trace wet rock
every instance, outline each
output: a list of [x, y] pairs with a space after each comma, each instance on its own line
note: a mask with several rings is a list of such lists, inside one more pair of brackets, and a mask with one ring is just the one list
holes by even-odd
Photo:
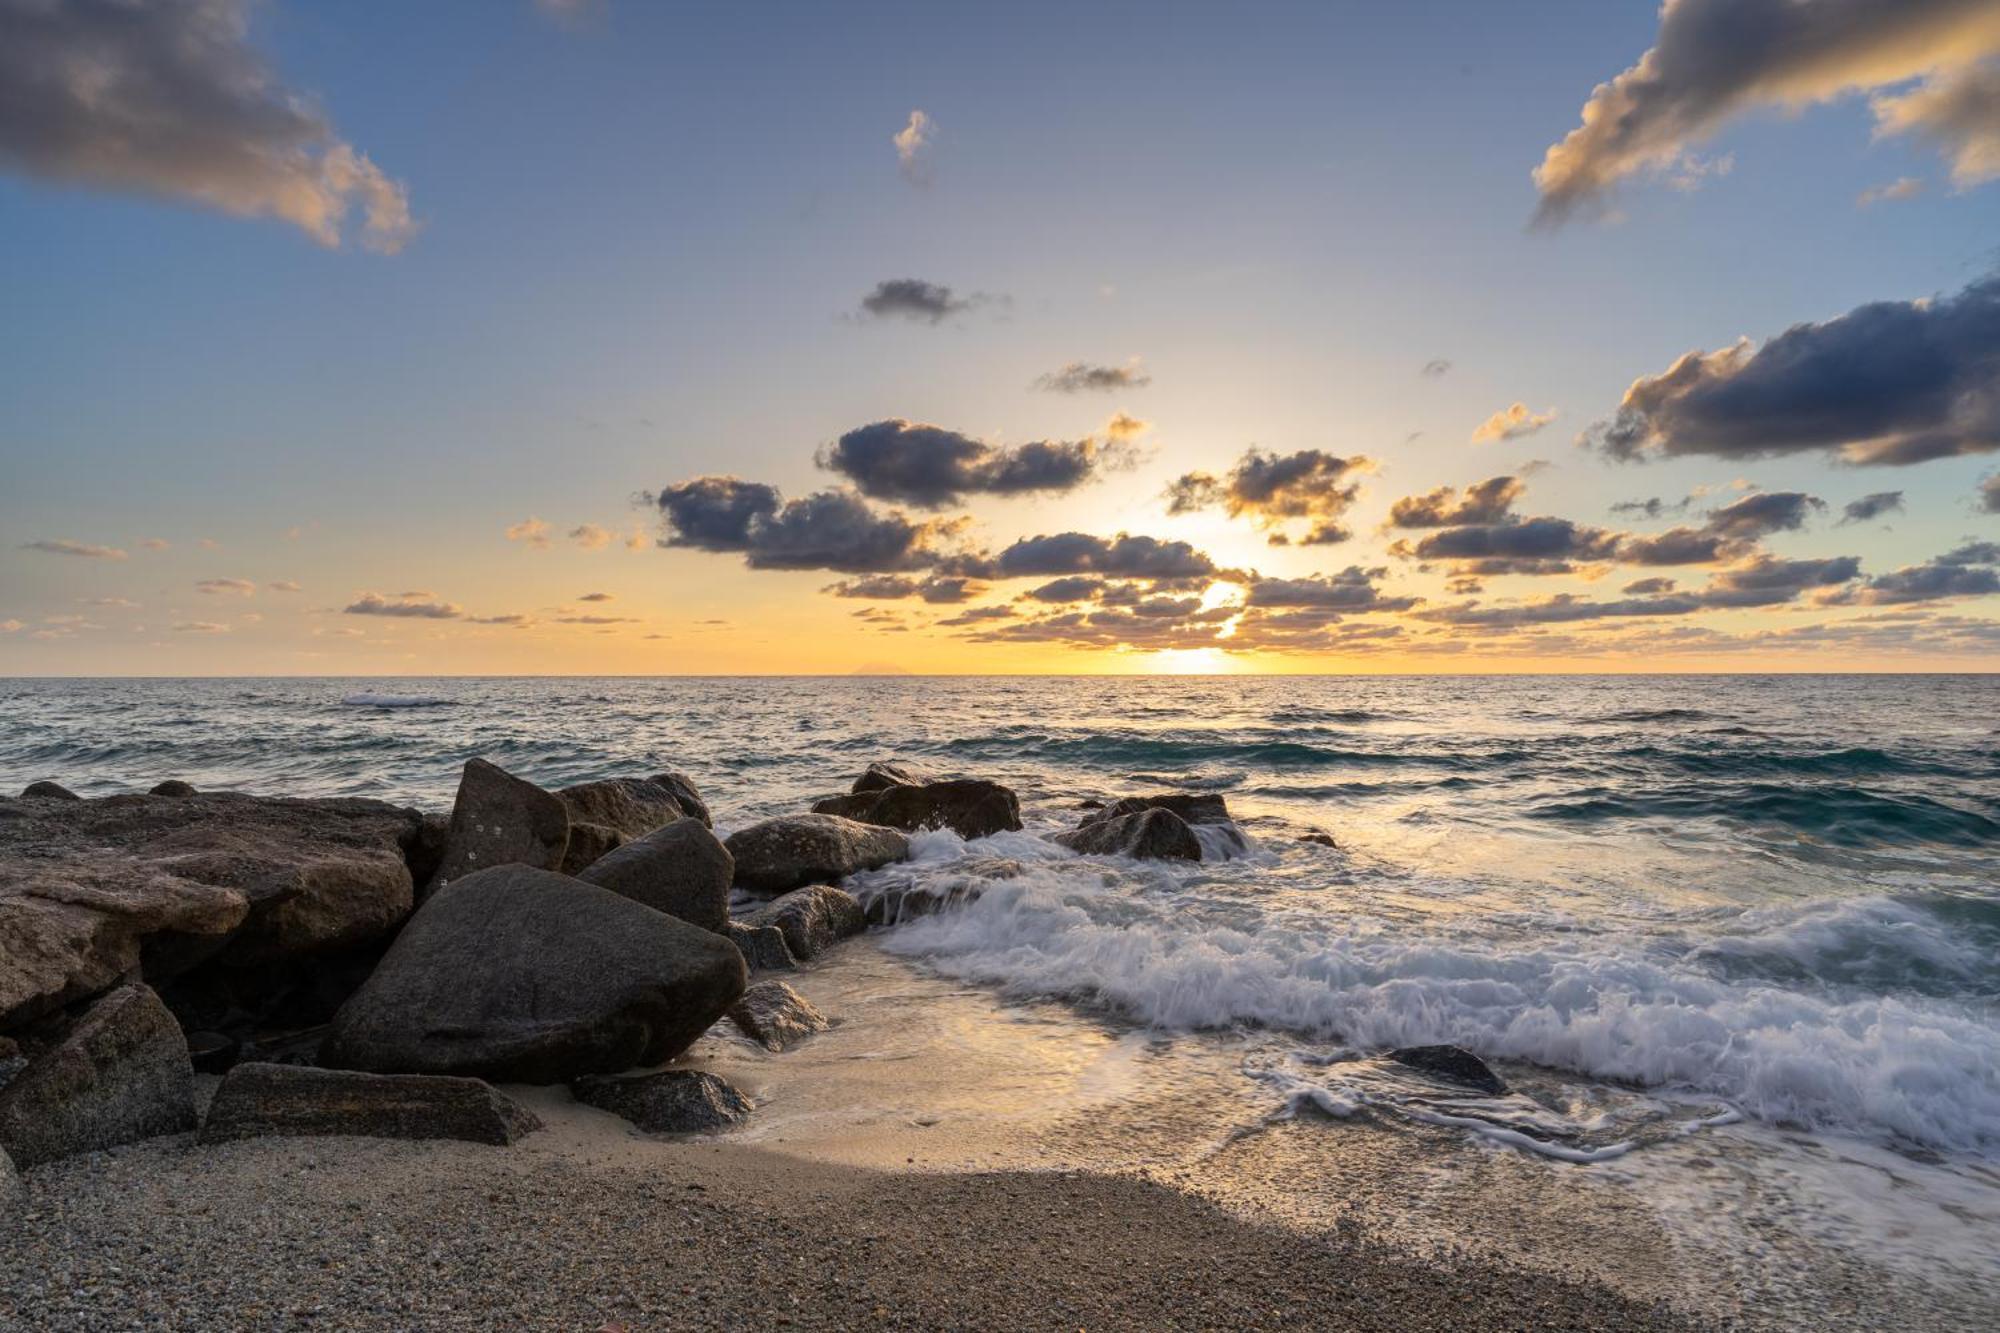
[[1333, 836], [1322, 831], [1315, 830], [1302, 835], [1299, 840], [1303, 843], [1334, 849], [1338, 849], [1340, 845]]
[[388, 1073], [463, 1074], [505, 1082], [550, 1083], [665, 1061], [680, 1053], [741, 997], [747, 981], [743, 956], [727, 939], [598, 887], [546, 871], [512, 864], [474, 873], [437, 892], [410, 920], [371, 977], [339, 1011], [323, 1055], [328, 1065]]
[[782, 931], [774, 926], [754, 926], [744, 921], [731, 919], [726, 925], [726, 935], [738, 947], [750, 971], [793, 970], [798, 966]]
[[849, 893], [826, 885], [816, 885], [788, 893], [742, 919], [753, 927], [774, 927], [780, 931], [793, 957], [807, 962], [843, 939], [862, 932], [868, 923], [860, 903]]
[[864, 906], [867, 924], [889, 926], [975, 902], [991, 882], [1017, 878], [1026, 870], [1022, 862], [1010, 858], [976, 857], [949, 864], [949, 868], [931, 869], [921, 878], [914, 877], [905, 882], [872, 885]]
[[1202, 855], [1202, 844], [1188, 823], [1169, 809], [1149, 808], [1118, 816], [1091, 820], [1071, 832], [1053, 835], [1054, 842], [1086, 855], [1112, 855], [1143, 859], [1175, 859], [1199, 861]]
[[709, 931], [722, 932], [727, 925], [730, 888], [734, 877], [734, 858], [709, 828], [692, 818], [681, 818], [611, 851], [585, 868], [578, 878]]
[[872, 761], [849, 789], [855, 794], [878, 791], [897, 786], [918, 786], [939, 780], [941, 776], [919, 766], [898, 762]]
[[74, 801], [83, 799], [73, 792], [53, 781], [43, 780], [31, 783], [22, 790], [21, 799], [44, 799]]
[[1018, 798], [1010, 788], [982, 779], [961, 779], [914, 786], [894, 786], [881, 792], [865, 820], [910, 832], [943, 828], [969, 839], [1022, 828]]
[[562, 799], [477, 757], [466, 762], [452, 812], [445, 849], [435, 874], [424, 890], [425, 897], [465, 875], [496, 866], [517, 863], [551, 871], [562, 865], [569, 834], [569, 810]]
[[646, 1133], [689, 1133], [721, 1130], [746, 1118], [753, 1106], [733, 1085], [712, 1074], [691, 1070], [668, 1070], [650, 1073], [580, 1078], [570, 1085], [576, 1101], [618, 1115]]
[[786, 982], [771, 980], [750, 987], [728, 1016], [745, 1037], [775, 1053], [787, 1050], [831, 1026], [827, 1017]]
[[185, 1040], [172, 1015], [149, 988], [135, 984], [112, 989], [73, 1019], [49, 1019], [27, 1035], [28, 1065], [0, 1090], [0, 1146], [22, 1167], [193, 1128], [195, 1121], [192, 1069]]
[[1156, 809], [1170, 811], [1194, 828], [1205, 855], [1219, 860], [1241, 855], [1249, 850], [1248, 839], [1232, 819], [1222, 796], [1216, 793], [1173, 793], [1153, 796], [1123, 798], [1084, 818], [1083, 825]]
[[875, 789], [870, 791], [832, 796], [816, 801], [811, 807], [811, 813], [828, 815], [863, 822], [869, 822], [867, 817], [879, 801], [885, 789]]
[[824, 814], [804, 814], [771, 819], [733, 833], [724, 843], [734, 859], [736, 885], [753, 892], [769, 895], [831, 880], [907, 858], [908, 839], [899, 831]]
[[198, 794], [196, 788], [183, 780], [166, 780], [152, 787], [148, 794], [157, 797], [190, 797]]
[[203, 1144], [255, 1137], [340, 1135], [417, 1140], [449, 1139], [504, 1146], [542, 1127], [540, 1120], [518, 1103], [479, 1079], [428, 1075], [390, 1075], [257, 1063], [237, 1065], [220, 1083], [198, 1137]]
[[1487, 1095], [1496, 1096], [1507, 1094], [1508, 1085], [1477, 1056], [1455, 1045], [1439, 1044], [1400, 1048], [1389, 1052], [1388, 1059], [1437, 1078], [1467, 1086]]

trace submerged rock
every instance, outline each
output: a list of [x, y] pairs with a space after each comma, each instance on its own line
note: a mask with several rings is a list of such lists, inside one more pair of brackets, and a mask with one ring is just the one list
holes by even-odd
[[73, 1020], [50, 1020], [27, 1036], [28, 1062], [0, 1091], [0, 1146], [23, 1168], [146, 1138], [179, 1132], [194, 1127], [193, 1071], [181, 1029], [153, 990], [135, 983], [110, 991]]
[[918, 786], [940, 780], [940, 775], [916, 765], [889, 761], [872, 761], [850, 787], [851, 793], [858, 794], [883, 790], [898, 786]]
[[729, 940], [590, 884], [543, 870], [510, 864], [469, 875], [437, 893], [413, 917], [367, 982], [340, 1008], [324, 1052], [328, 1064], [371, 1071], [470, 1075], [506, 1082], [549, 1083], [662, 1062], [682, 1052], [742, 995], [747, 981], [743, 957]]
[[1299, 840], [1304, 843], [1338, 850], [1340, 845], [1333, 836], [1322, 831], [1315, 830], [1302, 835]]
[[1508, 1093], [1508, 1085], [1477, 1056], [1455, 1045], [1437, 1044], [1402, 1048], [1388, 1052], [1390, 1060], [1434, 1077], [1466, 1086], [1488, 1095], [1499, 1096]]
[[766, 820], [732, 834], [724, 843], [734, 859], [735, 884], [758, 894], [779, 894], [817, 882], [834, 881], [861, 870], [873, 869], [908, 857], [908, 839], [899, 831], [824, 814], [804, 814]]
[[829, 1028], [832, 1023], [813, 1004], [784, 981], [770, 980], [750, 987], [739, 1002], [729, 1012], [728, 1017], [747, 1038], [771, 1051], [782, 1052]]
[[1026, 870], [1022, 862], [1010, 858], [982, 857], [961, 860], [906, 882], [872, 885], [864, 906], [868, 924], [889, 926], [975, 902], [991, 882], [1018, 878]]
[[646, 1133], [686, 1133], [719, 1130], [747, 1118], [753, 1104], [730, 1084], [713, 1074], [692, 1070], [665, 1070], [660, 1072], [580, 1078], [570, 1085], [576, 1101], [618, 1115]]
[[742, 919], [750, 927], [775, 927], [781, 934], [793, 957], [802, 961], [812, 959], [842, 939], [861, 933], [867, 925], [864, 909], [852, 895], [831, 886], [817, 885], [789, 892]]
[[795, 970], [798, 961], [793, 955], [782, 931], [775, 926], [750, 924], [746, 921], [733, 919], [726, 923], [725, 934], [741, 951], [747, 967], [753, 972], [772, 970]]
[[542, 1127], [540, 1120], [518, 1103], [479, 1079], [429, 1075], [391, 1075], [257, 1063], [237, 1065], [220, 1083], [198, 1137], [200, 1142], [213, 1143], [252, 1137], [340, 1135], [420, 1140], [449, 1139], [504, 1146]]
[[734, 876], [734, 858], [708, 827], [689, 817], [679, 819], [611, 851], [585, 868], [577, 878], [709, 931], [722, 932], [727, 925], [729, 892]]
[[443, 854], [433, 877], [424, 890], [425, 897], [464, 876], [498, 865], [519, 864], [552, 871], [562, 864], [569, 837], [569, 810], [561, 798], [478, 757], [466, 762], [454, 804]]
[[1200, 861], [1202, 853], [1201, 843], [1189, 824], [1173, 811], [1163, 808], [1149, 808], [1125, 814], [1091, 819], [1074, 831], [1053, 835], [1052, 841], [1085, 855], [1112, 855], [1143, 859], [1175, 859]]
[[77, 801], [83, 799], [75, 793], [55, 782], [47, 780], [42, 780], [31, 783], [22, 790], [21, 799], [46, 799], [70, 801]]

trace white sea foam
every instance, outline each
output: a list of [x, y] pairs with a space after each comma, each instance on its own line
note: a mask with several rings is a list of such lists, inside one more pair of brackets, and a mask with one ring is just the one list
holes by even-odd
[[441, 696], [429, 695], [409, 695], [379, 692], [361, 691], [346, 695], [341, 701], [343, 705], [350, 706], [384, 708], [414, 708], [448, 706], [453, 702]]

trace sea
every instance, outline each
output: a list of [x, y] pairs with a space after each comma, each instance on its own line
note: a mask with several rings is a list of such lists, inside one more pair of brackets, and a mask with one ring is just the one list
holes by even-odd
[[[863, 898], [976, 882], [943, 908], [873, 932], [873, 945], [900, 965], [1013, 1005], [1063, 1006], [1125, 1032], [1224, 1046], [1245, 1119], [1402, 1120], [1558, 1171], [1621, 1170], [1707, 1140], [1756, 1143], [1832, 1230], [1873, 1216], [1912, 1270], [2000, 1290], [2000, 776], [2000, 675], [168, 679], [0, 680], [0, 790], [48, 777], [88, 796], [143, 790], [164, 779], [265, 794], [367, 796], [444, 811], [465, 758], [478, 754], [544, 786], [675, 769], [695, 778], [724, 832], [844, 790], [871, 759], [1004, 782], [1019, 794], [1026, 829], [966, 843], [949, 832], [918, 835], [913, 859], [850, 884]], [[1219, 792], [1247, 837], [1247, 852], [1190, 865], [1080, 858], [1047, 841], [1096, 801], [1171, 791]], [[1393, 1047], [1452, 1042], [1488, 1060], [1528, 1095], [1450, 1097], [1379, 1056]]]

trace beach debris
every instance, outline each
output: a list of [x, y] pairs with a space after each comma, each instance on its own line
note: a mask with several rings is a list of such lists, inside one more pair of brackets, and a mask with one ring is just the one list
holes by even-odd
[[471, 874], [439, 891], [417, 911], [373, 973], [337, 1013], [322, 1057], [328, 1065], [378, 1072], [463, 1074], [503, 1081], [549, 1083], [666, 1061], [684, 1050], [742, 996], [747, 980], [743, 957], [729, 940], [599, 887], [531, 866], [506, 865]]
[[794, 970], [799, 962], [792, 953], [782, 931], [775, 926], [751, 924], [745, 920], [731, 919], [726, 923], [725, 932], [730, 940], [738, 946], [750, 971]]
[[722, 1078], [704, 1071], [673, 1069], [654, 1072], [578, 1078], [570, 1086], [576, 1101], [624, 1118], [646, 1133], [690, 1133], [720, 1130], [745, 1119], [754, 1106], [749, 1099]]
[[734, 858], [708, 827], [691, 818], [680, 818], [637, 839], [623, 843], [583, 869], [577, 878], [712, 932], [721, 932], [727, 927], [730, 890], [734, 875]]
[[29, 1063], [0, 1089], [0, 1146], [20, 1166], [27, 1167], [124, 1143], [194, 1128], [193, 1069], [180, 1026], [156, 994], [142, 983], [113, 988], [74, 1017], [55, 1016], [22, 1033]]
[[868, 922], [858, 899], [842, 890], [826, 885], [815, 885], [788, 893], [742, 919], [753, 927], [776, 927], [781, 933], [794, 959], [809, 961], [840, 940], [864, 931]]
[[1449, 1044], [1435, 1044], [1394, 1049], [1387, 1054], [1390, 1060], [1434, 1077], [1466, 1086], [1490, 1096], [1502, 1096], [1508, 1092], [1508, 1085], [1476, 1055], [1458, 1046]]
[[1179, 815], [1166, 808], [1149, 808], [1128, 813], [1089, 818], [1074, 831], [1053, 835], [1052, 841], [1085, 855], [1113, 855], [1144, 859], [1173, 859], [1200, 861], [1203, 847], [1190, 825]]
[[569, 809], [559, 797], [478, 757], [466, 761], [457, 792], [443, 855], [432, 879], [419, 892], [425, 898], [461, 877], [494, 866], [517, 863], [553, 871], [563, 864], [569, 833]]
[[897, 830], [824, 814], [800, 814], [769, 819], [733, 833], [724, 843], [735, 860], [735, 886], [767, 896], [785, 893], [812, 884], [839, 880], [847, 875], [905, 859], [909, 855], [908, 838]]
[[982, 779], [958, 779], [915, 785], [895, 785], [868, 792], [830, 798], [814, 804], [813, 811], [912, 832], [943, 828], [969, 839], [1022, 828], [1018, 798], [1010, 788]]
[[199, 1133], [199, 1142], [214, 1143], [254, 1137], [339, 1135], [418, 1140], [450, 1139], [505, 1146], [542, 1127], [540, 1121], [524, 1107], [480, 1079], [451, 1076], [371, 1073], [246, 1062], [235, 1066], [220, 1083]]
[[749, 987], [742, 999], [728, 1012], [728, 1017], [745, 1037], [773, 1052], [783, 1052], [831, 1026], [830, 1020], [807, 999], [784, 981], [770, 980]]
[[32, 783], [23, 789], [20, 799], [45, 799], [69, 801], [75, 801], [83, 799], [75, 793], [53, 781], [41, 780]]

